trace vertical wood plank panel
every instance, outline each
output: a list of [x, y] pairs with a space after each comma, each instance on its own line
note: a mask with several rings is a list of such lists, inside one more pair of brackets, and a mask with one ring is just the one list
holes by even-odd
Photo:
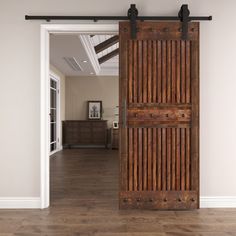
[[133, 43], [133, 102], [136, 103], [137, 103], [137, 93], [138, 89], [137, 84], [138, 80], [137, 75], [137, 40], [134, 40]]
[[171, 91], [172, 87], [171, 78], [171, 51], [172, 50], [171, 47], [172, 43], [171, 45], [171, 40], [168, 40], [167, 43], [167, 61], [166, 65], [167, 69], [167, 103], [170, 103], [171, 101]]
[[148, 81], [147, 76], [147, 41], [143, 41], [143, 60], [142, 64], [143, 68], [143, 88], [142, 86], [143, 92], [143, 103], [147, 103], [147, 79]]
[[134, 129], [130, 128], [128, 130], [128, 138], [129, 142], [128, 140], [129, 152], [129, 160], [128, 164], [129, 174], [129, 191], [133, 191], [133, 130]]
[[[128, 63], [128, 77], [129, 75], [128, 82], [128, 92], [127, 97], [129, 98], [128, 102], [131, 103], [133, 102], [133, 62], [133, 42], [134, 41], [130, 40], [128, 42]], [[130, 128], [128, 130], [128, 144], [129, 148], [128, 153], [129, 159], [128, 163], [129, 177], [129, 184], [128, 182], [129, 187], [129, 191], [132, 191], [133, 189], [133, 130], [134, 129]]]
[[171, 190], [171, 140], [172, 142], [171, 133], [171, 129], [169, 128], [167, 128], [167, 189], [168, 191]]
[[132, 103], [133, 101], [133, 49], [132, 40], [129, 40], [128, 43], [128, 64], [129, 62], [128, 67], [128, 77], [129, 75], [128, 82], [128, 98], [129, 103]]
[[158, 139], [157, 137], [158, 141], [157, 140], [158, 144], [158, 147], [157, 145], [158, 150], [157, 163], [157, 168], [158, 166], [157, 173], [158, 178], [157, 176], [158, 183], [157, 188], [159, 191], [162, 189], [162, 133], [161, 128], [159, 128], [157, 129], [158, 135]]
[[180, 145], [180, 128], [177, 128], [176, 131], [176, 190], [180, 190], [180, 179], [181, 181], [180, 174], [181, 164], [180, 157], [181, 159], [180, 150], [181, 148], [180, 147], [181, 143]]
[[[148, 58], [147, 60], [147, 41], [143, 41], [143, 103], [147, 103], [147, 93], [148, 83], [147, 68], [148, 70], [147, 62]], [[143, 130], [143, 189], [144, 191], [147, 190], [148, 172], [147, 167], [148, 169], [147, 160], [147, 130], [145, 127]]]
[[191, 87], [190, 69], [190, 62], [191, 64], [190, 55], [190, 41], [186, 41], [186, 103], [190, 103], [190, 99]]
[[176, 176], [176, 170], [175, 172], [176, 168], [176, 128], [172, 128], [172, 148], [171, 153], [172, 157], [171, 162], [171, 168], [172, 168], [171, 172], [172, 172], [171, 174], [172, 178], [171, 182], [172, 186], [171, 188], [172, 190], [176, 190], [176, 180], [175, 182]]
[[176, 64], [176, 102], [179, 103], [181, 102], [181, 73], [180, 75], [181, 71], [180, 68], [181, 64], [180, 57], [181, 53], [181, 49], [180, 44], [181, 41], [177, 41], [176, 56], [176, 61], [177, 59]]
[[185, 62], [186, 58], [185, 49], [186, 49], [185, 45], [185, 41], [182, 40], [181, 43], [181, 102], [184, 103], [185, 103], [186, 99], [186, 73], [185, 69], [186, 65], [186, 60]]
[[186, 130], [186, 190], [190, 190], [190, 130], [188, 127]]
[[[199, 177], [198, 179], [199, 173], [199, 39], [196, 41], [192, 41], [191, 44], [191, 90], [192, 112], [191, 133], [191, 186], [191, 190], [194, 190], [199, 191]], [[199, 203], [199, 194], [198, 196], [198, 205]]]
[[134, 168], [133, 173], [134, 177], [133, 175], [134, 181], [134, 191], [137, 191], [138, 189], [138, 144], [137, 146], [138, 140], [137, 128], [134, 128], [134, 135], [133, 139], [134, 151], [134, 164], [133, 168]]
[[147, 130], [148, 134], [148, 190], [151, 191], [152, 189], [152, 143], [153, 145], [152, 140], [152, 128], [148, 128]]
[[167, 170], [166, 153], [166, 128], [162, 128], [162, 189], [163, 191], [167, 190], [167, 185], [166, 181], [167, 183], [166, 168]]
[[142, 191], [143, 189], [143, 147], [142, 149], [143, 145], [143, 134], [142, 130], [143, 130], [142, 128], [138, 128], [138, 144], [139, 142], [138, 149], [138, 158], [139, 164], [138, 166], [139, 172], [138, 176], [139, 180], [139, 191]]
[[146, 191], [147, 189], [147, 171], [148, 173], [147, 164], [147, 128], [143, 128], [143, 190]]
[[161, 103], [162, 99], [162, 46], [161, 41], [157, 41], [157, 74], [158, 72], [157, 79], [157, 102], [160, 103]]
[[138, 102], [141, 103], [143, 102], [143, 88], [142, 90], [143, 84], [143, 78], [142, 63], [143, 59], [142, 61], [142, 41], [140, 40], [138, 40], [138, 59], [137, 57], [138, 61]]
[[171, 82], [172, 86], [171, 95], [171, 101], [172, 103], [176, 103], [176, 41], [173, 40], [172, 42], [171, 51]]
[[157, 137], [156, 139], [157, 134], [157, 130], [158, 129], [154, 128], [152, 130], [152, 158], [153, 156], [152, 161], [153, 166], [152, 168], [153, 186], [152, 188], [154, 192], [155, 191], [157, 190], [157, 179], [156, 181], [157, 173], [157, 144], [158, 146], [157, 141]]
[[147, 100], [149, 104], [150, 103], [152, 102], [152, 74], [153, 65], [152, 67], [152, 41], [150, 40], [148, 40], [148, 44], [147, 63], [148, 70], [147, 73], [147, 82], [148, 86], [147, 91], [147, 98], [148, 96]]
[[181, 128], [181, 190], [185, 190], [185, 129], [183, 128]]
[[162, 103], [166, 103], [167, 99], [166, 95], [167, 85], [166, 70], [166, 41], [162, 41]]
[[[120, 34], [120, 41], [119, 48], [120, 52], [119, 61], [120, 66], [119, 83], [119, 120], [122, 121], [122, 117], [124, 112], [125, 112], [123, 108], [124, 101], [128, 100], [127, 99], [127, 85], [128, 75], [127, 77], [128, 71], [128, 47], [127, 40], [123, 40], [123, 36], [124, 35]], [[128, 164], [127, 137], [127, 128], [124, 128], [122, 124], [119, 129], [120, 137], [119, 135], [120, 156], [120, 177], [119, 175], [120, 183], [120, 190], [123, 191], [127, 191], [128, 189]]]
[[152, 49], [152, 77], [153, 75], [152, 79], [153, 83], [152, 88], [152, 102], [155, 103], [157, 102], [157, 41], [152, 41], [153, 48]]

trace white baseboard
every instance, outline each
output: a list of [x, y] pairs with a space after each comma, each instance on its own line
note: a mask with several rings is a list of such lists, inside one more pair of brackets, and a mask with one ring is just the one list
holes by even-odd
[[41, 207], [41, 202], [39, 197], [31, 197], [33, 198], [27, 197], [17, 197], [1, 198], [0, 196], [0, 209], [40, 209]]
[[[25, 198], [21, 197], [17, 198], [18, 197], [14, 197], [10, 198], [0, 198], [0, 209], [41, 209], [40, 198], [36, 197], [30, 198]], [[230, 196], [232, 197], [226, 196], [209, 197], [203, 196], [205, 197], [200, 197], [200, 208], [236, 208], [236, 196]]]
[[200, 197], [200, 208], [236, 208], [236, 196], [213, 196], [209, 197], [205, 196], [201, 196], [203, 197]]

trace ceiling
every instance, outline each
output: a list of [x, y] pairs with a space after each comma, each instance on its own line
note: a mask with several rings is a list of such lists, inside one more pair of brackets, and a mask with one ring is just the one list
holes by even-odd
[[96, 35], [60, 34], [50, 34], [50, 63], [62, 72], [66, 76], [81, 76], [108, 75], [118, 75], [119, 56], [117, 55], [119, 44], [117, 38], [119, 36], [109, 35]]

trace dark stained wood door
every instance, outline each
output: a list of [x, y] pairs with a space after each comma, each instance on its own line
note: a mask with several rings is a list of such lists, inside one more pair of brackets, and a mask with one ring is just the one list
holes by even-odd
[[121, 22], [119, 30], [120, 56], [120, 182], [120, 208], [161, 209], [192, 209], [199, 208], [199, 23], [189, 23], [189, 29], [188, 40], [181, 40], [181, 22], [137, 22], [137, 40], [130, 40], [130, 22]]

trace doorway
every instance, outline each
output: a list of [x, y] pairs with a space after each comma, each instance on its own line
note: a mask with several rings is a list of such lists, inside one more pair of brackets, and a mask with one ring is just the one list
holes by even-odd
[[[174, 209], [194, 209], [199, 207], [199, 78], [198, 70], [199, 66], [199, 23], [189, 23], [191, 30], [188, 36], [188, 40], [182, 38], [180, 22], [165, 23], [151, 22], [138, 22], [139, 32], [136, 41], [131, 38], [130, 22], [125, 22], [120, 25], [120, 41], [121, 49], [119, 90], [120, 95], [119, 106], [119, 117], [121, 122], [120, 135], [120, 191], [120, 208]], [[92, 117], [97, 117], [97, 108], [92, 111]], [[157, 188], [159, 182], [163, 184], [161, 188]], [[157, 141], [157, 133], [162, 135]], [[178, 94], [182, 94], [179, 103]], [[156, 133], [157, 127], [161, 131]], [[139, 155], [140, 162], [136, 161]], [[163, 99], [158, 102], [159, 97]], [[181, 189], [178, 188], [181, 182]], [[155, 32], [165, 32], [160, 34]], [[138, 130], [140, 135], [136, 135]], [[142, 142], [142, 146], [137, 144]], [[158, 163], [158, 158], [162, 164]], [[181, 130], [181, 139], [179, 134]]]
[[40, 170], [41, 177], [40, 182], [41, 190], [41, 208], [45, 208], [49, 207], [50, 203], [49, 199], [50, 191], [50, 186], [49, 182], [50, 170], [49, 172], [50, 166], [49, 155], [50, 151], [49, 146], [50, 129], [48, 124], [50, 120], [50, 97], [48, 93], [50, 85], [48, 81], [50, 81], [50, 68], [49, 70], [50, 58], [49, 53], [50, 47], [49, 42], [50, 34], [82, 34], [86, 35], [101, 34], [118, 34], [118, 24], [79, 24], [73, 25], [65, 24], [67, 25], [50, 24], [41, 25], [41, 172]]

